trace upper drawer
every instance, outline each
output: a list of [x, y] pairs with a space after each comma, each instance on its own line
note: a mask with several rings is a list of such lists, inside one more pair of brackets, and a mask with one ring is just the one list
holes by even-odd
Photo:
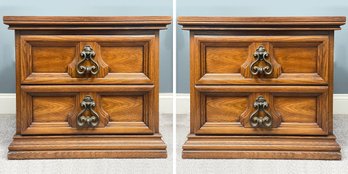
[[62, 35], [22, 35], [20, 38], [20, 54], [20, 61], [21, 83], [24, 84], [116, 84], [153, 84], [157, 77], [158, 58], [158, 54], [155, 35]]
[[332, 53], [329, 52], [329, 37], [324, 35], [312, 36], [212, 36], [194, 35], [193, 40], [194, 44], [192, 62], [194, 66], [195, 80], [195, 84], [322, 84], [324, 85], [328, 83], [329, 71], [330, 64], [329, 58]]

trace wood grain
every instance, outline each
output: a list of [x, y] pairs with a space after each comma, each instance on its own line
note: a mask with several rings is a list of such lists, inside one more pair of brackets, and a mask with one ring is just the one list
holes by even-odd
[[275, 110], [280, 114], [282, 118], [282, 122], [289, 122], [310, 123], [316, 123], [317, 121], [317, 115], [321, 114], [316, 112], [319, 110], [317, 108], [318, 101], [317, 100], [317, 96], [302, 97], [294, 96], [279, 96], [273, 98], [274, 106]]
[[143, 61], [144, 63], [143, 56], [143, 51], [144, 53], [143, 47], [102, 47], [101, 49], [101, 53], [104, 61], [109, 65], [110, 71], [112, 73], [142, 73], [144, 72], [143, 68]]
[[144, 98], [141, 96], [102, 96], [101, 99], [101, 107], [107, 112], [110, 117], [110, 121], [113, 122], [140, 122], [144, 120], [143, 107], [144, 107], [143, 100]]
[[52, 97], [48, 96], [36, 96], [32, 98], [33, 108], [33, 115], [32, 113], [33, 118], [33, 122], [67, 122], [69, 114], [73, 112], [75, 105], [75, 100], [77, 100], [73, 97], [67, 96], [69, 97], [61, 96]]
[[306, 47], [302, 46], [292, 47], [294, 46], [289, 47], [283, 46], [285, 47], [275, 47], [275, 45], [273, 45], [273, 53], [275, 58], [279, 64], [281, 64], [283, 74], [284, 73], [318, 73], [317, 68], [318, 63], [317, 63], [319, 58], [317, 53], [321, 51], [322, 50], [318, 50], [318, 45], [311, 47]]
[[[50, 47], [45, 46], [41, 47], [32, 47], [32, 56], [33, 72], [38, 73], [63, 73], [67, 72], [67, 67], [70, 62], [75, 58], [76, 48], [77, 47], [61, 47], [57, 45], [58, 46]], [[49, 67], [48, 65], [47, 61], [48, 63], [49, 61]]]
[[207, 96], [206, 99], [206, 121], [209, 122], [238, 122], [239, 120], [240, 115], [247, 109], [248, 103], [248, 97], [246, 96], [243, 97], [239, 96], [232, 96], [226, 97], [228, 96], [221, 97], [211, 96]]
[[248, 56], [248, 46], [244, 47], [221, 47], [217, 46], [213, 47], [209, 46], [210, 47], [206, 47], [206, 59], [205, 57], [206, 65], [206, 73], [239, 73], [240, 71], [240, 65], [245, 61]]

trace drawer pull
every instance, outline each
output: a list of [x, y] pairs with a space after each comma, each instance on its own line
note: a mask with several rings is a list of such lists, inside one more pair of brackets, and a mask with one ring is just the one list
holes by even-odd
[[[94, 75], [96, 75], [99, 71], [99, 67], [98, 63], [94, 60], [94, 58], [96, 54], [92, 48], [92, 47], [88, 45], [86, 46], [85, 46], [83, 50], [80, 54], [80, 55], [82, 58], [82, 60], [78, 62], [77, 67], [76, 65], [76, 70], [79, 75], [89, 74], [90, 73]], [[87, 66], [81, 65], [86, 61], [91, 61], [89, 62], [93, 65], [90, 66]]]
[[[269, 54], [263, 46], [262, 45], [258, 47], [253, 55], [256, 60], [251, 63], [250, 70], [253, 75], [263, 75], [261, 74], [269, 75], [272, 73], [273, 69], [272, 64], [265, 58], [268, 58]], [[263, 67], [259, 67], [261, 66], [255, 65], [259, 62], [264, 62], [265, 64], [265, 66]]]
[[[92, 109], [95, 107], [95, 103], [91, 96], [85, 96], [85, 97], [81, 103], [81, 107], [83, 107], [83, 110], [78, 114], [77, 119], [77, 125], [80, 127], [96, 127], [99, 123], [99, 118], [98, 114]], [[89, 111], [91, 115], [90, 116], [86, 116], [82, 115], [83, 113], [87, 111], [87, 110]]]
[[[264, 97], [263, 96], [259, 96], [254, 103], [254, 108], [256, 108], [256, 110], [251, 114], [250, 118], [250, 122], [251, 126], [255, 128], [264, 127], [268, 128], [272, 126], [272, 117], [270, 113], [265, 109], [268, 108], [268, 104]], [[264, 113], [264, 116], [262, 117], [259, 116], [260, 111]]]

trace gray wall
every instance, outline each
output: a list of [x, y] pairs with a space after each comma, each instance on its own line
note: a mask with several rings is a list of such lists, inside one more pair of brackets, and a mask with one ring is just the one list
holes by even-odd
[[[180, 16], [304, 16], [337, 15], [348, 16], [348, 0], [289, 0], [285, 1], [279, 0], [264, 0], [260, 1], [240, 0], [236, 1], [226, 0], [214, 0], [210, 1], [194, 0], [177, 0], [177, 15]], [[337, 31], [335, 37], [335, 86], [334, 93], [348, 93], [348, 25], [343, 26], [341, 31]], [[189, 32], [178, 29], [177, 40], [177, 90], [180, 93], [189, 93]]]
[[[172, 15], [172, 0], [149, 0], [145, 1], [141, 0], [72, 0], [59, 0], [55, 1], [43, 0], [0, 0], [0, 52], [0, 93], [11, 93], [15, 92], [15, 71], [14, 38], [14, 34], [13, 30], [7, 30], [7, 26], [2, 23], [2, 16], [21, 15], [48, 16], [52, 15], [67, 16], [129, 16], [153, 16], [157, 15], [168, 16]], [[172, 27], [170, 26], [169, 30], [161, 31], [160, 36], [160, 92], [172, 92]]]

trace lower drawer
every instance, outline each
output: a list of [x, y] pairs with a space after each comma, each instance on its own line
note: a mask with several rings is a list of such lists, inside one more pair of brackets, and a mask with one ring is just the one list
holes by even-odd
[[191, 101], [192, 113], [191, 117], [192, 131], [196, 134], [253, 134], [284, 135], [327, 135], [329, 128], [329, 120], [333, 118], [328, 115], [328, 86], [195, 86], [195, 92]]
[[39, 86], [23, 85], [21, 88], [20, 112], [17, 116], [20, 123], [20, 131], [22, 135], [41, 134], [152, 134], [156, 131], [155, 124], [158, 118], [158, 102], [158, 94], [153, 93], [154, 85], [87, 85], [81, 86], [73, 85]]

